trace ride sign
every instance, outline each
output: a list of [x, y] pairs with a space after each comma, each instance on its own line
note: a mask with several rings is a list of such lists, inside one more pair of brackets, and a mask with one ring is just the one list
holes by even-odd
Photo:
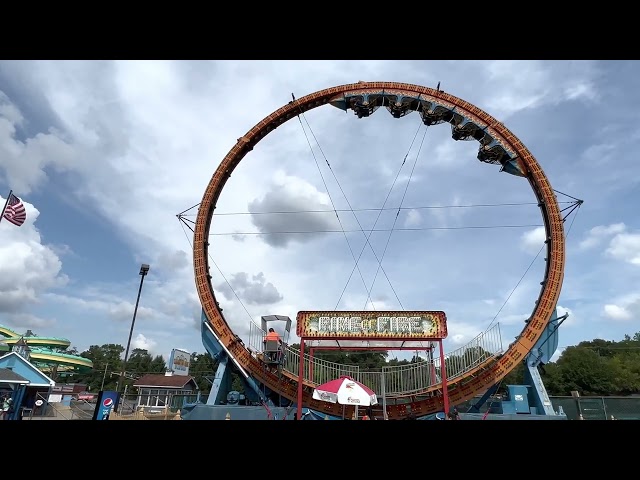
[[358, 338], [381, 339], [442, 339], [447, 337], [446, 314], [441, 311], [365, 311], [360, 312], [350, 311], [300, 311], [297, 316], [297, 335], [306, 338]]

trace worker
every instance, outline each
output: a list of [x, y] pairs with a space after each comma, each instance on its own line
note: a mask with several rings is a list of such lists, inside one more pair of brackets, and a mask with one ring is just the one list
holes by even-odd
[[275, 328], [269, 328], [268, 331], [267, 335], [265, 337], [265, 341], [274, 340], [278, 341], [280, 345], [282, 342], [279, 335], [274, 329]]
[[270, 352], [269, 354], [271, 361], [275, 360], [279, 361], [281, 353], [283, 343], [278, 333], [273, 328], [269, 328], [267, 334], [264, 339], [265, 345], [267, 341], [278, 341], [278, 350], [276, 353]]

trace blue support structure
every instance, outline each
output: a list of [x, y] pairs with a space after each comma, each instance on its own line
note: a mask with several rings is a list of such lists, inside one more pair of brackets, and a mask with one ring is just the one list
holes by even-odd
[[[545, 417], [566, 417], [563, 411], [555, 412], [539, 371], [540, 367], [549, 362], [558, 347], [558, 328], [568, 316], [568, 314], [558, 317], [557, 307], [545, 330], [538, 341], [524, 359], [524, 385], [507, 385], [507, 398], [499, 402], [490, 402], [489, 413], [513, 417], [524, 414]], [[498, 389], [499, 384], [495, 384], [473, 405], [467, 410], [468, 414], [480, 414], [480, 409]]]
[[226, 399], [227, 394], [232, 390], [231, 382], [232, 384], [231, 370], [228, 366], [228, 356], [225, 354], [218, 357], [219, 364], [215, 375], [210, 393], [207, 400], [207, 405], [218, 405], [223, 403]]
[[480, 409], [486, 402], [498, 389], [499, 385], [495, 384], [487, 390], [483, 396], [474, 404], [467, 410], [467, 413], [480, 413]]
[[558, 318], [557, 307], [553, 316], [546, 328], [543, 334], [525, 358], [525, 384], [530, 386], [529, 393], [529, 401], [536, 410], [538, 414], [551, 415], [556, 415], [541, 377], [538, 368], [549, 362], [557, 349], [559, 340], [558, 335], [558, 329], [562, 323], [568, 317], [568, 313]]
[[[217, 368], [206, 404], [198, 402], [191, 404], [184, 405], [181, 411], [181, 419], [187, 420], [293, 420], [295, 415], [291, 415], [294, 405], [282, 406], [275, 406], [273, 401], [268, 397], [273, 393], [255, 381], [239, 363], [221, 342], [211, 327], [203, 310], [201, 318], [201, 329], [203, 345], [208, 353], [219, 363]], [[244, 395], [247, 402], [243, 405], [242, 396], [239, 392], [232, 390], [232, 375], [235, 371], [244, 385]]]
[[231, 389], [232, 373], [233, 369], [231, 363], [239, 375], [245, 387], [245, 394], [249, 400], [258, 401], [268, 405], [273, 406], [273, 402], [269, 399], [256, 383], [221, 343], [210, 326], [204, 311], [202, 311], [201, 320], [202, 321], [201, 328], [203, 345], [210, 355], [219, 362], [218, 368], [216, 372], [211, 390], [207, 401], [207, 405], [218, 405], [225, 401]]

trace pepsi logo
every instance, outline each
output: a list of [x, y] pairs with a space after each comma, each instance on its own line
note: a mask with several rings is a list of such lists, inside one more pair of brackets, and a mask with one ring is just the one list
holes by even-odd
[[104, 399], [102, 404], [104, 408], [105, 407], [110, 407], [112, 406], [114, 402], [112, 398], [107, 398], [105, 399]]

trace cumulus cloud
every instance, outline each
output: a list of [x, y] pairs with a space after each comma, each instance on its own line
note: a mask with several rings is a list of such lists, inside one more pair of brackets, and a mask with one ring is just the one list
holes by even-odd
[[562, 322], [562, 327], [565, 327], [575, 325], [578, 321], [572, 309], [558, 305], [557, 308], [557, 313], [558, 317], [568, 314], [567, 318]]
[[474, 338], [484, 330], [480, 324], [475, 324], [458, 321], [454, 320], [448, 322], [448, 332], [454, 332], [448, 339], [452, 346], [456, 348], [466, 345]]
[[[322, 235], [323, 231], [340, 229], [340, 225], [332, 211], [332, 206], [328, 195], [319, 191], [312, 185], [303, 179], [287, 175], [280, 171], [275, 176], [272, 188], [260, 199], [255, 199], [249, 203], [249, 210], [252, 214], [252, 221], [261, 233], [266, 234], [262, 237], [266, 243], [275, 247], [286, 247], [291, 241], [306, 242]], [[311, 232], [309, 233], [288, 233], [286, 232]]]
[[635, 265], [640, 265], [640, 233], [619, 233], [612, 238], [606, 252], [607, 254], [616, 259]]
[[[59, 257], [50, 246], [43, 244], [40, 233], [34, 224], [40, 212], [34, 206], [23, 199], [26, 211], [27, 218], [24, 224], [18, 227], [6, 221], [0, 222], [0, 276], [0, 312], [20, 312], [39, 303], [39, 295], [53, 288], [63, 286], [68, 282], [68, 278], [62, 271], [62, 264]], [[5, 198], [0, 197], [0, 203], [4, 206]]]
[[640, 233], [633, 232], [629, 232], [626, 225], [622, 222], [608, 225], [602, 225], [594, 227], [588, 231], [585, 237], [580, 243], [580, 248], [586, 250], [600, 245], [608, 241], [608, 244], [605, 250], [605, 254], [610, 257], [633, 265], [640, 265]]
[[521, 245], [522, 249], [528, 253], [533, 254], [538, 253], [544, 244], [546, 238], [545, 231], [544, 227], [537, 227], [534, 229], [524, 233], [521, 238]]
[[7, 326], [11, 326], [19, 333], [24, 333], [28, 329], [48, 329], [56, 325], [57, 322], [53, 319], [42, 318], [32, 314], [26, 313], [17, 313], [13, 314], [9, 313], [2, 316], [2, 322]]
[[259, 305], [265, 305], [277, 303], [283, 299], [282, 295], [278, 291], [276, 287], [271, 283], [266, 281], [265, 275], [261, 272], [251, 277], [245, 272], [239, 272], [232, 275], [228, 283], [221, 283], [216, 288], [229, 300], [235, 300], [236, 296], [250, 304]]
[[404, 223], [404, 227], [415, 227], [421, 225], [422, 221], [422, 217], [421, 212], [415, 209], [411, 209], [406, 213], [406, 217]]
[[[157, 344], [157, 342], [147, 337], [143, 334], [139, 332], [132, 340], [131, 345], [132, 349], [138, 349], [147, 350], [148, 352], [152, 352]], [[168, 357], [164, 360], [168, 361]]]
[[16, 127], [20, 126], [24, 120], [20, 111], [8, 98], [4, 92], [0, 91], [0, 156], [2, 160], [1, 164], [6, 182], [22, 194], [27, 194], [44, 182], [47, 178], [46, 169], [50, 167], [60, 171], [66, 170], [79, 160], [78, 153], [63, 137], [62, 133], [53, 129], [46, 133], [40, 133], [24, 142], [16, 138]]
[[18, 126], [22, 125], [24, 121], [24, 117], [20, 111], [10, 100], [4, 92], [0, 91], [0, 116], [9, 121], [10, 124], [14, 126]]
[[615, 320], [628, 320], [632, 318], [632, 314], [624, 307], [619, 306], [614, 304], [608, 304], [604, 306], [604, 315], [609, 318]]
[[461, 220], [465, 214], [465, 208], [458, 208], [464, 204], [460, 196], [454, 195], [450, 202], [445, 202], [439, 201], [433, 202], [428, 210], [430, 217], [435, 221], [429, 226], [444, 228], [459, 226], [461, 225]]
[[589, 249], [597, 246], [601, 244], [609, 238], [626, 230], [626, 225], [623, 223], [615, 223], [617, 224], [601, 225], [594, 227], [588, 231], [584, 238], [579, 245], [581, 249]]
[[187, 254], [184, 250], [175, 250], [172, 252], [166, 252], [160, 255], [158, 259], [159, 268], [163, 268], [169, 271], [182, 270], [190, 265], [190, 260]]
[[[120, 322], [131, 321], [136, 304], [118, 298], [104, 299], [91, 298], [90, 292], [84, 292], [84, 298], [70, 296], [65, 294], [49, 293], [45, 296], [50, 299], [56, 302], [74, 306], [75, 308], [79, 308], [89, 312], [96, 312], [105, 313], [111, 319]], [[145, 306], [139, 305], [135, 318], [145, 319], [143, 318], [151, 318], [158, 313], [153, 309]]]
[[[488, 102], [489, 108], [507, 117], [521, 110], [537, 108], [547, 104], [569, 100], [574, 101], [580, 100], [589, 102], [597, 99], [598, 95], [592, 80], [592, 64], [585, 62], [568, 62], [563, 69], [555, 69], [543, 62], [511, 61], [500, 60], [487, 63], [488, 78], [499, 83], [509, 80], [509, 86], [504, 89], [495, 89]], [[514, 76], [515, 69], [519, 73]]]

